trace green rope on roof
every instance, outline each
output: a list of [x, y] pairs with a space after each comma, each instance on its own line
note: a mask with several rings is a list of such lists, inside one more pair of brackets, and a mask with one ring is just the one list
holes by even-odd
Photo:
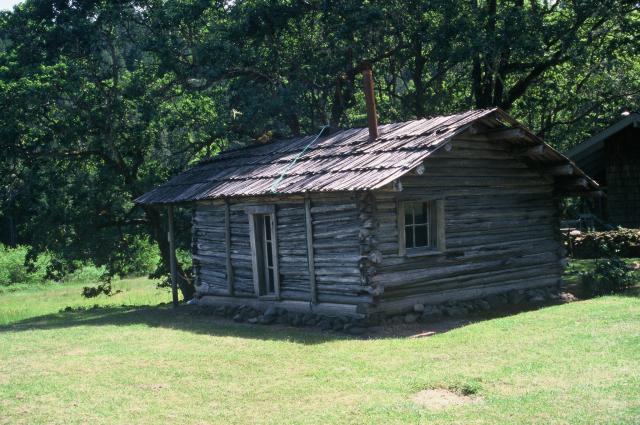
[[272, 184], [270, 188], [270, 192], [275, 194], [279, 192], [277, 192], [277, 188], [284, 178], [289, 170], [296, 164], [299, 159], [308, 149], [311, 145], [317, 141], [320, 136], [321, 136], [325, 129], [329, 128], [329, 125], [324, 125], [314, 139], [306, 145], [302, 151], [288, 164], [284, 168], [280, 176]]

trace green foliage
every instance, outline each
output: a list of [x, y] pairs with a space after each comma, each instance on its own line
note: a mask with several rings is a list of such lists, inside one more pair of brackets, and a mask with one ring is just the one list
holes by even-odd
[[593, 270], [582, 273], [581, 276], [582, 283], [587, 293], [591, 296], [598, 296], [614, 294], [622, 292], [630, 288], [636, 283], [638, 283], [639, 276], [634, 271], [632, 267], [628, 265], [621, 259], [614, 255], [612, 255], [607, 258], [596, 260], [595, 266]]
[[[190, 251], [183, 249], [176, 249], [176, 257], [177, 263], [184, 272], [186, 278], [190, 280], [193, 278], [192, 273], [192, 259]], [[158, 288], [167, 288], [171, 287], [171, 278], [170, 273], [166, 272], [162, 268], [158, 268], [155, 272], [151, 274], [152, 277], [158, 279]]]
[[98, 267], [90, 263], [75, 263], [75, 270], [64, 277], [64, 282], [75, 283], [73, 284], [82, 283], [89, 283], [105, 281], [109, 275], [105, 266]]
[[115, 273], [123, 277], [128, 277], [147, 276], [154, 272], [161, 264], [161, 259], [159, 250], [157, 244], [151, 242], [148, 237], [135, 235], [123, 235], [119, 249], [113, 252], [109, 263]]
[[52, 262], [52, 258], [50, 254], [45, 252], [40, 254], [34, 258], [29, 257], [29, 248], [25, 246], [18, 246], [14, 248], [7, 247], [0, 244], [0, 287], [4, 286], [23, 285], [36, 285], [46, 283], [49, 269]]
[[618, 255], [625, 258], [640, 257], [640, 230], [634, 229], [619, 228], [615, 230], [595, 232], [573, 232], [567, 236], [565, 243], [572, 257], [580, 259], [598, 258], [609, 255], [609, 253], [614, 252]]
[[[199, 160], [228, 147], [250, 143], [264, 135], [277, 137], [316, 132], [324, 124], [341, 127], [365, 124], [365, 111], [359, 70], [367, 63], [373, 64], [380, 122], [398, 121], [478, 107], [500, 106], [562, 150], [618, 119], [623, 109], [640, 110], [639, 10], [634, 2], [591, 0], [577, 2], [440, 0], [307, 2], [253, 0], [233, 2], [144, 0], [109, 2], [26, 0], [10, 12], [0, 12], [0, 229], [0, 243], [31, 245], [35, 252], [55, 252], [57, 272], [62, 276], [73, 260], [105, 265], [110, 275], [147, 273], [155, 262], [141, 241], [150, 236], [160, 245], [166, 244], [164, 218], [156, 209], [135, 206], [131, 200]], [[179, 214], [177, 245], [186, 250], [189, 245], [189, 215]], [[167, 274], [168, 250], [162, 245], [162, 273]]]
[[83, 287], [82, 294], [85, 298], [94, 298], [98, 296], [103, 294], [107, 296], [111, 296], [116, 294], [113, 289], [110, 279], [109, 281], [102, 282], [95, 286]]

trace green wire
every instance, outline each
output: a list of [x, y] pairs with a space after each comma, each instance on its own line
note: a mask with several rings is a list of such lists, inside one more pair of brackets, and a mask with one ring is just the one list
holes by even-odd
[[278, 193], [277, 188], [284, 178], [289, 170], [296, 164], [298, 160], [307, 150], [313, 143], [315, 143], [329, 125], [324, 125], [320, 131], [314, 139], [306, 145], [302, 151], [284, 168], [281, 174], [277, 180], [272, 183], [270, 190], [271, 193]]

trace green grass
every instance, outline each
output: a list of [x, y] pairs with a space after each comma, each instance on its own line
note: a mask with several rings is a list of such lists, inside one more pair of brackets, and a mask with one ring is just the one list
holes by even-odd
[[157, 288], [155, 283], [145, 278], [113, 280], [113, 291], [122, 291], [110, 297], [102, 296], [88, 299], [81, 296], [83, 287], [95, 285], [84, 283], [52, 283], [31, 287], [5, 288], [4, 292], [0, 292], [0, 325], [12, 323], [27, 318], [55, 313], [67, 307], [77, 308], [81, 307], [88, 308], [95, 306], [140, 305], [157, 305], [158, 303], [170, 301], [170, 293], [168, 289], [162, 288]]
[[[0, 424], [159, 423], [195, 424], [214, 423], [307, 423], [362, 423], [383, 424], [426, 423], [503, 424], [510, 423], [631, 424], [640, 422], [640, 298], [613, 295], [476, 323], [428, 338], [357, 339], [307, 330], [239, 324], [190, 313], [189, 307], [180, 308], [140, 306], [170, 300], [169, 292], [156, 290], [153, 282], [142, 279], [118, 283], [123, 293], [98, 301], [104, 308], [58, 313], [64, 307], [96, 304], [96, 300], [81, 301], [78, 287], [59, 286], [24, 292], [0, 294], [0, 311], [5, 325], [0, 327]], [[435, 412], [417, 406], [410, 399], [417, 391], [438, 386], [477, 394], [483, 401]]]
[[[574, 283], [578, 283], [581, 272], [582, 273], [588, 272], [593, 270], [595, 266], [595, 260], [591, 259], [579, 259], [575, 260], [571, 260], [566, 269], [564, 279], [569, 282]], [[628, 266], [633, 266], [640, 263], [640, 258], [623, 258], [623, 260]], [[640, 276], [640, 272], [635, 272], [636, 276]]]

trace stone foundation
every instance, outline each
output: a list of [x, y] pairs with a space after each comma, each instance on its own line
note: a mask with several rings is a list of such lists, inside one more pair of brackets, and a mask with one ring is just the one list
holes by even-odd
[[434, 305], [415, 304], [412, 312], [393, 316], [374, 315], [364, 318], [356, 318], [348, 316], [331, 316], [309, 313], [290, 312], [283, 308], [272, 306], [263, 311], [247, 305], [198, 306], [198, 313], [230, 318], [236, 322], [267, 325], [272, 324], [280, 324], [298, 327], [317, 327], [324, 331], [330, 331], [343, 332], [354, 335], [365, 334], [368, 327], [390, 324], [403, 324], [436, 322], [444, 318], [463, 318], [473, 314], [490, 312], [520, 305], [524, 308], [560, 300], [558, 286], [525, 290], [515, 290], [499, 294], [493, 294], [481, 299], [457, 302], [450, 302]]

